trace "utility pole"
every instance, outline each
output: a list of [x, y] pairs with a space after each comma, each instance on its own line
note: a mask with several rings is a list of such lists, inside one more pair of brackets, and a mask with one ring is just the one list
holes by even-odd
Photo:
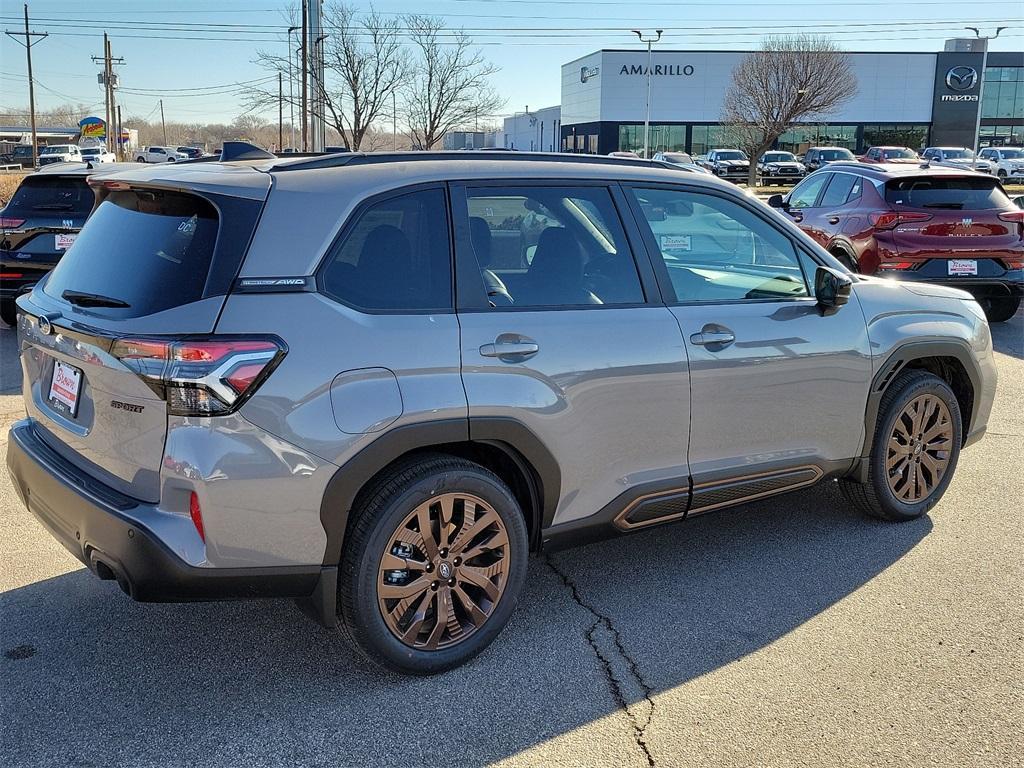
[[117, 140], [115, 137], [113, 148], [111, 144], [111, 127], [115, 120], [116, 111], [114, 98], [113, 63], [124, 64], [123, 58], [114, 59], [108, 34], [104, 32], [103, 55], [90, 57], [94, 63], [103, 62], [103, 78], [105, 97], [105, 114], [104, 118], [105, 146], [108, 151], [117, 152]]
[[640, 41], [647, 43], [648, 61], [647, 65], [646, 102], [646, 108], [644, 128], [644, 143], [643, 158], [648, 159], [650, 111], [651, 91], [652, 63], [652, 44], [659, 41], [664, 30], [655, 30], [657, 36], [645, 38], [643, 32], [639, 30], [632, 30], [638, 37]]
[[981, 35], [979, 28], [969, 27], [964, 28], [974, 32], [976, 38], [982, 42], [983, 50], [982, 68], [979, 74], [978, 108], [977, 113], [975, 131], [974, 154], [972, 161], [972, 170], [976, 170], [978, 155], [980, 151], [980, 133], [983, 105], [983, 98], [985, 74], [987, 68], [988, 46], [989, 41], [996, 39], [1006, 26], [997, 27], [995, 35], [985, 36]]
[[279, 120], [278, 143], [278, 152], [283, 151], [283, 73], [279, 72]]
[[392, 100], [393, 108], [392, 112], [393, 122], [393, 151], [397, 151], [397, 105], [396, 90], [392, 89]]
[[308, 0], [302, 0], [301, 9], [302, 17], [301, 32], [302, 44], [301, 49], [302, 53], [301, 68], [301, 104], [300, 109], [302, 152], [308, 152], [308, 144], [307, 102], [308, 94]]
[[288, 39], [288, 63], [289, 85], [289, 107], [290, 129], [290, 140], [289, 145], [294, 151], [295, 145], [295, 138], [294, 95], [294, 85], [292, 43], [292, 35], [293, 31], [298, 30], [299, 26], [290, 26], [287, 33]]
[[[24, 6], [24, 16], [25, 28], [23, 33], [15, 33], [5, 30], [5, 34], [24, 46], [26, 50], [27, 60], [27, 72], [29, 84], [30, 116], [33, 169], [37, 163], [37, 136], [34, 97], [34, 84], [32, 68], [31, 47], [40, 40], [32, 41], [33, 36], [42, 39], [49, 33], [30, 32], [29, 25], [28, 6], [26, 2]], [[20, 36], [24, 36], [24, 41], [18, 40]]]
[[116, 152], [118, 160], [123, 159], [123, 151], [121, 139], [122, 135], [122, 127], [121, 106], [117, 104], [116, 111], [116, 142], [117, 152]]
[[165, 120], [164, 113], [163, 100], [161, 99], [159, 100], [160, 108], [161, 120], [163, 139], [163, 143], [166, 147], [167, 143], [167, 137]]

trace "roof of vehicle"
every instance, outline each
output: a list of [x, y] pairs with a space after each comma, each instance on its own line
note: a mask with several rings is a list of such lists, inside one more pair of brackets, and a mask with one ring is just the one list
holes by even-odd
[[852, 153], [852, 151], [847, 148], [843, 147], [828, 145], [824, 145], [820, 146], [815, 146], [811, 147], [806, 151], [817, 150], [836, 150], [847, 151]]
[[47, 165], [27, 177], [44, 175], [49, 176], [53, 175], [68, 176], [92, 176], [100, 173], [104, 174], [120, 172], [138, 168], [146, 167], [146, 164], [131, 162], [123, 162], [107, 163], [92, 167], [89, 162], [65, 162]]
[[927, 147], [925, 151], [930, 150], [940, 150], [944, 151], [949, 150], [972, 151], [970, 148], [961, 146], [930, 146], [932, 147]]
[[955, 168], [947, 166], [931, 165], [925, 161], [919, 164], [889, 164], [885, 163], [871, 164], [856, 162], [840, 162], [832, 163], [827, 166], [827, 172], [842, 170], [853, 171], [882, 180], [913, 176], [930, 176], [953, 177], [974, 176], [994, 180], [991, 175], [970, 170], [966, 168]]
[[891, 145], [873, 145], [869, 148], [869, 152], [871, 149], [886, 150], [907, 150], [913, 152], [911, 148], [905, 146]]

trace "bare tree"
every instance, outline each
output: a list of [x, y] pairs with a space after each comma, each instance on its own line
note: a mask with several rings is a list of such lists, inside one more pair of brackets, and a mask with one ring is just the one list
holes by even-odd
[[856, 92], [857, 86], [849, 58], [827, 37], [812, 35], [770, 36], [763, 41], [761, 49], [744, 57], [734, 70], [732, 82], [723, 102], [722, 120], [727, 136], [750, 156], [749, 185], [755, 186], [757, 174], [757, 159], [786, 131], [796, 123], [824, 117], [850, 99]]
[[402, 113], [414, 145], [425, 150], [433, 148], [448, 131], [488, 118], [504, 105], [504, 100], [488, 86], [488, 78], [499, 69], [485, 59], [481, 51], [473, 47], [472, 41], [462, 30], [447, 30], [442, 20], [431, 16], [411, 15], [404, 18], [416, 55], [412, 77], [407, 87], [403, 89]]
[[[324, 7], [323, 23], [328, 34], [324, 42], [324, 81], [320, 82], [311, 69], [311, 88], [322, 95], [326, 106], [324, 118], [330, 128], [337, 132], [343, 142], [353, 150], [358, 150], [374, 122], [391, 115], [392, 96], [408, 68], [408, 58], [402, 46], [400, 21], [383, 17], [372, 9], [361, 16], [356, 8], [342, 3], [330, 3]], [[249, 89], [245, 105], [254, 112], [276, 108], [278, 100], [277, 80]], [[288, 56], [270, 51], [259, 51], [255, 62], [273, 72], [289, 76]], [[293, 104], [300, 107], [300, 94], [293, 93]], [[291, 19], [297, 18], [293, 8]], [[289, 98], [286, 88], [284, 100]]]

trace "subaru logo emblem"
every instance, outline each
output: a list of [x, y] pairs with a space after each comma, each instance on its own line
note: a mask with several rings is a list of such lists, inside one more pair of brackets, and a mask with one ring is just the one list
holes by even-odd
[[51, 322], [47, 316], [43, 315], [38, 318], [38, 328], [40, 333], [44, 335], [49, 335], [52, 333], [53, 329]]
[[441, 578], [446, 580], [451, 578], [452, 572], [451, 566], [446, 562], [441, 562], [438, 567], [438, 571]]
[[957, 66], [950, 69], [947, 73], [945, 79], [946, 86], [950, 89], [956, 91], [968, 91], [973, 89], [977, 83], [979, 77], [978, 72], [975, 68], [968, 66]]

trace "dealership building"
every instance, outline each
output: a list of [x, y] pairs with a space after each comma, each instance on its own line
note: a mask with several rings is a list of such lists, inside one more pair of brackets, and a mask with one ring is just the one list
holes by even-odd
[[[1024, 53], [989, 52], [982, 97], [979, 101], [983, 54], [974, 40], [949, 40], [943, 52], [849, 52], [858, 92], [832, 113], [787, 132], [778, 140], [778, 148], [799, 153], [814, 145], [837, 145], [861, 152], [871, 145], [894, 144], [916, 149], [931, 145], [973, 146], [979, 107], [981, 111], [981, 145], [1024, 144]], [[648, 58], [646, 50], [600, 50], [563, 66], [558, 124], [562, 151], [604, 154], [617, 150], [643, 150]], [[686, 151], [695, 155], [730, 145], [720, 121], [723, 101], [736, 66], [749, 51], [692, 51], [656, 50], [651, 60], [650, 143], [652, 150]]]

